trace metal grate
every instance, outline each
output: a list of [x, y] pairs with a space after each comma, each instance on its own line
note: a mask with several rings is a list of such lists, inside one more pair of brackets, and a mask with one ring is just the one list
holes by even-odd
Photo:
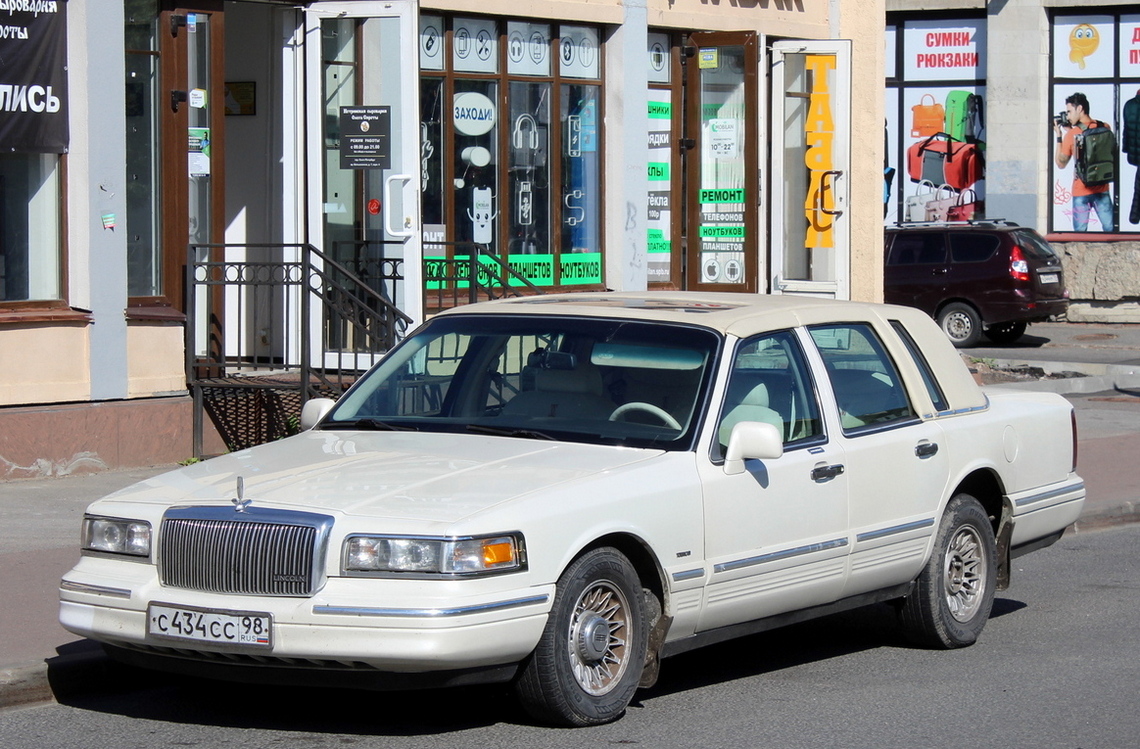
[[322, 523], [304, 524], [272, 522], [242, 518], [231, 520], [206, 517], [171, 517], [169, 513], [162, 521], [159, 554], [159, 571], [162, 585], [208, 592], [283, 596], [310, 596], [318, 589], [320, 565], [324, 559]]

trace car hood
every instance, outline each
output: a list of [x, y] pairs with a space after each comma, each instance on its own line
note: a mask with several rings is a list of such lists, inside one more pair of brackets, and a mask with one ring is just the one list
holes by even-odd
[[243, 497], [255, 506], [324, 511], [397, 520], [455, 522], [514, 498], [658, 456], [662, 451], [499, 437], [432, 433], [316, 431], [224, 456], [154, 477], [110, 496], [107, 500], [181, 505], [194, 504], [228, 504], [236, 495], [239, 476], [243, 482]]

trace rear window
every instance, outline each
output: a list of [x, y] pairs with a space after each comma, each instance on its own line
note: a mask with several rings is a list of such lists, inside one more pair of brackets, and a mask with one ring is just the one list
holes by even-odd
[[1052, 247], [1038, 234], [1031, 230], [1014, 231], [1015, 238], [1029, 259], [1052, 263], [1058, 263], [1059, 259]]
[[888, 265], [904, 265], [927, 264], [945, 262], [945, 249], [942, 232], [899, 232], [895, 236], [888, 259]]
[[1000, 244], [999, 238], [992, 234], [976, 232], [952, 232], [949, 236], [952, 260], [957, 263], [984, 262], [992, 257]]

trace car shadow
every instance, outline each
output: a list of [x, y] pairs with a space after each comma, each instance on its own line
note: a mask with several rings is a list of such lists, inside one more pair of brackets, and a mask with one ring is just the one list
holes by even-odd
[[[446, 734], [498, 725], [533, 726], [534, 722], [522, 711], [507, 684], [424, 691], [382, 692], [329, 688], [242, 684], [166, 674], [123, 665], [104, 657], [91, 659], [84, 688], [58, 669], [53, 681], [59, 703], [79, 709], [171, 723], [329, 735], [409, 737]], [[631, 706], [635, 709], [658, 697], [763, 675], [880, 648], [918, 649], [907, 640], [891, 604], [877, 604], [694, 650], [665, 660], [656, 686], [638, 691]], [[1028, 607], [1020, 601], [996, 597], [990, 618], [1003, 617]]]
[[1027, 332], [1021, 336], [1018, 340], [1007, 343], [996, 343], [983, 336], [981, 340], [976, 346], [961, 350], [968, 351], [975, 349], [995, 349], [1008, 350], [1031, 349], [1041, 348], [1052, 341], [1052, 339], [1040, 336], [1036, 336]]

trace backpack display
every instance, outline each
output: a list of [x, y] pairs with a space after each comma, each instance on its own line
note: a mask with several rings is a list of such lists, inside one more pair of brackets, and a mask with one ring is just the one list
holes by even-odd
[[964, 90], [953, 90], [946, 95], [944, 132], [950, 135], [952, 139], [965, 142], [975, 142], [980, 140], [984, 126], [983, 121], [983, 102], [981, 96]]
[[1093, 121], [1090, 126], [1075, 135], [1074, 141], [1076, 154], [1075, 175], [1087, 186], [1092, 187], [1113, 183], [1116, 177], [1117, 145], [1115, 135], [1103, 122]]

